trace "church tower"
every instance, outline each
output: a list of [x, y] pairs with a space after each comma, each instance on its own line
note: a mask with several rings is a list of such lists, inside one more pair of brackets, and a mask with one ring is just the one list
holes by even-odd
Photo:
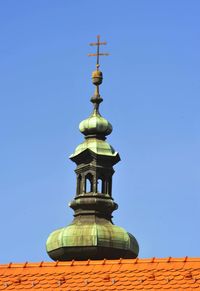
[[138, 244], [134, 236], [127, 232], [122, 228], [113, 224], [112, 219], [112, 212], [118, 208], [112, 196], [112, 180], [114, 172], [113, 166], [120, 161], [119, 153], [106, 141], [106, 137], [112, 132], [112, 126], [106, 119], [102, 117], [99, 110], [100, 104], [103, 100], [100, 95], [99, 88], [103, 79], [103, 75], [99, 68], [99, 56], [108, 54], [98, 52], [101, 45], [107, 44], [104, 42], [100, 42], [100, 38], [98, 35], [97, 42], [90, 44], [97, 46], [97, 52], [89, 55], [97, 57], [96, 69], [92, 74], [92, 81], [95, 87], [95, 92], [91, 99], [93, 106], [93, 110], [90, 116], [81, 122], [79, 126], [80, 131], [85, 137], [84, 142], [77, 146], [74, 153], [69, 157], [76, 165], [75, 174], [76, 172], [76, 194], [73, 201], [69, 205], [74, 211], [74, 219], [71, 224], [66, 227], [56, 230], [49, 235], [46, 244], [47, 254], [54, 260], [64, 261], [69, 260], [84, 260], [91, 259], [95, 260], [102, 259], [136, 258], [138, 256], [139, 248]]

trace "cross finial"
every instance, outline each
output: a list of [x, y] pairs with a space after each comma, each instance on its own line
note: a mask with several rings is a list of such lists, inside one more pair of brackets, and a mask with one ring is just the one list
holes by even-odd
[[99, 56], [107, 56], [110, 54], [108, 53], [102, 53], [99, 51], [100, 45], [105, 45], [108, 43], [106, 42], [100, 42], [100, 35], [97, 35], [97, 42], [93, 43], [90, 43], [90, 46], [97, 46], [97, 52], [92, 54], [88, 54], [88, 56], [96, 56], [97, 58], [96, 64], [97, 70], [98, 70], [100, 66], [99, 61]]

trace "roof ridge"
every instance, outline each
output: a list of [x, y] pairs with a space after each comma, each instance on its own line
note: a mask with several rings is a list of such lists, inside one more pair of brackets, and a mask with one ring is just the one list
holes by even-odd
[[177, 258], [173, 257], [159, 258], [154, 257], [152, 258], [144, 258], [128, 259], [106, 260], [107, 259], [102, 260], [98, 260], [76, 261], [69, 261], [43, 262], [45, 261], [37, 262], [29, 262], [27, 261], [23, 263], [13, 263], [11, 262], [7, 264], [0, 264], [0, 268], [24, 268], [45, 267], [53, 267], [76, 266], [97, 265], [101, 265], [128, 264], [135, 264], [164, 263], [179, 263], [196, 262], [200, 262], [200, 257], [189, 257], [185, 256], [187, 257], [181, 257]]

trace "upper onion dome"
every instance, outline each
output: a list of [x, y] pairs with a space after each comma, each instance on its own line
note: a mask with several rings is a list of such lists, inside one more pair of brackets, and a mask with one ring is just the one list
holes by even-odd
[[97, 110], [94, 110], [90, 117], [84, 120], [80, 123], [79, 128], [80, 132], [84, 134], [85, 136], [92, 135], [101, 135], [105, 136], [109, 135], [112, 131], [112, 125], [104, 118], [103, 118]]

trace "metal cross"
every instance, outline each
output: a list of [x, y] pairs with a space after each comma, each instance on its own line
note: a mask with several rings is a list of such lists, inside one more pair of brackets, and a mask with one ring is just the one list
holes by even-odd
[[90, 46], [97, 46], [97, 52], [92, 54], [88, 54], [88, 56], [95, 56], [97, 57], [96, 66], [98, 71], [99, 65], [100, 67], [99, 60], [99, 56], [107, 56], [110, 54], [108, 53], [103, 53], [99, 52], [99, 49], [100, 45], [105, 45], [108, 43], [106, 42], [100, 42], [100, 35], [97, 35], [97, 42], [93, 43], [90, 43]]

